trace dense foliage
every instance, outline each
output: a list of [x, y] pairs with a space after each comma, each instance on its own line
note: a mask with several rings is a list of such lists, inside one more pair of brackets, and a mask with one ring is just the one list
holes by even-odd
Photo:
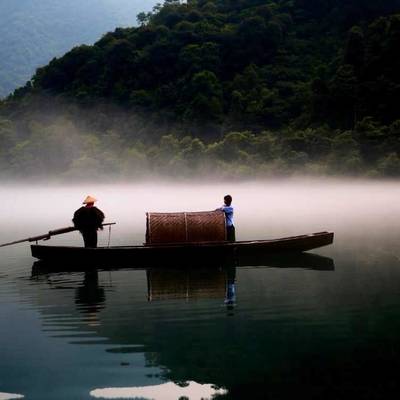
[[47, 64], [53, 57], [62, 55], [73, 46], [84, 43], [92, 43], [100, 37], [105, 31], [112, 30], [117, 26], [132, 26], [135, 22], [135, 17], [138, 12], [155, 4], [155, 0], [43, 0], [0, 0], [0, 97], [6, 96], [16, 88], [28, 81], [37, 67]]
[[[396, 107], [400, 96], [400, 57], [397, 50], [400, 44], [400, 0], [224, 0], [168, 0], [151, 12], [138, 14], [139, 27], [117, 30], [102, 37], [95, 45], [76, 47], [64, 56], [37, 70], [30, 83], [18, 90], [1, 106], [4, 120], [0, 139], [3, 149], [4, 169], [19, 170], [48, 168], [74, 177], [81, 170], [131, 174], [132, 169], [192, 174], [200, 172], [235, 175], [305, 172], [400, 175], [400, 118]], [[118, 105], [120, 111], [110, 111], [106, 104]], [[68, 123], [60, 122], [61, 108]]]

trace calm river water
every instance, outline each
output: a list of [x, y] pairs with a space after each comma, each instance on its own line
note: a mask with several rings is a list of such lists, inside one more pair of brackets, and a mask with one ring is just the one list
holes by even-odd
[[[312, 252], [324, 257], [299, 259], [298, 265], [288, 264], [285, 260], [269, 265], [253, 267], [190, 268], [190, 259], [186, 269], [123, 269], [110, 271], [49, 273], [36, 269], [27, 243], [0, 249], [0, 400], [19, 398], [33, 399], [157, 399], [290, 399], [301, 395], [311, 399], [341, 399], [345, 397], [380, 399], [399, 391], [400, 345], [400, 186], [397, 182], [312, 180], [284, 180], [234, 184], [192, 184], [155, 183], [131, 185], [55, 186], [49, 185], [1, 186], [1, 242], [37, 235], [52, 229], [70, 225], [71, 215], [88, 193], [96, 196], [109, 222], [116, 221], [111, 238], [111, 245], [138, 244], [144, 241], [146, 211], [210, 210], [219, 206], [224, 194], [230, 193], [235, 200], [237, 240], [270, 238], [329, 230], [335, 231], [335, 245]], [[79, 234], [72, 233], [50, 240], [49, 244], [82, 244]], [[100, 233], [100, 244], [107, 245], [108, 231]]]

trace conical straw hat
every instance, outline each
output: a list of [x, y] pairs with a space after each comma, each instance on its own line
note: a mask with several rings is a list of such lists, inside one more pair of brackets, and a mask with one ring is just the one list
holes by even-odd
[[83, 202], [83, 204], [93, 203], [97, 201], [97, 199], [89, 195], [90, 196], [87, 196]]

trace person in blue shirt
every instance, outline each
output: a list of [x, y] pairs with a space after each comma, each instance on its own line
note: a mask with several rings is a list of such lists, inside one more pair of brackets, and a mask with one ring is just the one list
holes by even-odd
[[233, 218], [234, 213], [234, 209], [232, 205], [231, 206], [232, 200], [232, 196], [228, 195], [227, 194], [224, 198], [224, 205], [216, 210], [222, 210], [225, 214], [226, 222], [227, 236], [227, 240], [230, 241], [234, 242], [236, 240], [235, 235], [234, 219]]

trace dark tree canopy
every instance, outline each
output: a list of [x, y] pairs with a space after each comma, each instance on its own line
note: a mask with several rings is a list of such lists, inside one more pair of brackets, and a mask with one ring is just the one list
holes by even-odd
[[[29, 110], [48, 111], [48, 102], [67, 101], [72, 104], [69, 115], [100, 138], [108, 129], [116, 129], [124, 140], [155, 145], [146, 156], [150, 164], [163, 154], [163, 137], [175, 137], [171, 151], [184, 155], [197, 153], [227, 161], [224, 152], [230, 152], [244, 162], [273, 158], [294, 166], [318, 160], [358, 172], [370, 162], [379, 172], [392, 174], [398, 166], [398, 131], [400, 88], [400, 0], [189, 0], [184, 2], [168, 0], [151, 12], [138, 14], [139, 27], [122, 29], [106, 34], [94, 45], [77, 47], [38, 70], [29, 83], [4, 101], [0, 110], [6, 120], [18, 116], [17, 129], [25, 137], [31, 128]], [[128, 116], [122, 122], [107, 116], [108, 110], [96, 119], [73, 107], [93, 110], [104, 104], [121, 107]], [[186, 134], [198, 142], [181, 142]], [[241, 140], [232, 147], [233, 138]], [[177, 164], [183, 160], [175, 158], [173, 162]]]
[[[309, 122], [329, 123], [332, 127], [353, 128], [357, 121], [369, 116], [386, 123], [397, 119], [393, 100], [398, 96], [399, 74], [399, 59], [397, 53], [400, 31], [400, 16], [392, 14], [400, 10], [399, 0], [387, 0], [383, 2], [360, 0], [259, 0], [201, 0], [184, 2], [168, 0], [161, 6], [157, 5], [151, 13], [139, 13], [138, 18], [141, 25], [137, 28], [119, 29], [106, 35], [93, 46], [79, 46], [39, 70], [32, 79], [32, 92], [48, 93], [82, 99], [95, 103], [100, 99], [106, 99], [128, 107], [139, 107], [151, 111], [174, 113], [177, 121], [192, 119], [194, 124], [213, 121], [225, 122], [233, 127], [239, 119], [243, 127], [252, 128], [254, 123], [270, 128], [281, 127], [300, 118]], [[243, 82], [250, 70], [253, 77], [245, 86]]]

